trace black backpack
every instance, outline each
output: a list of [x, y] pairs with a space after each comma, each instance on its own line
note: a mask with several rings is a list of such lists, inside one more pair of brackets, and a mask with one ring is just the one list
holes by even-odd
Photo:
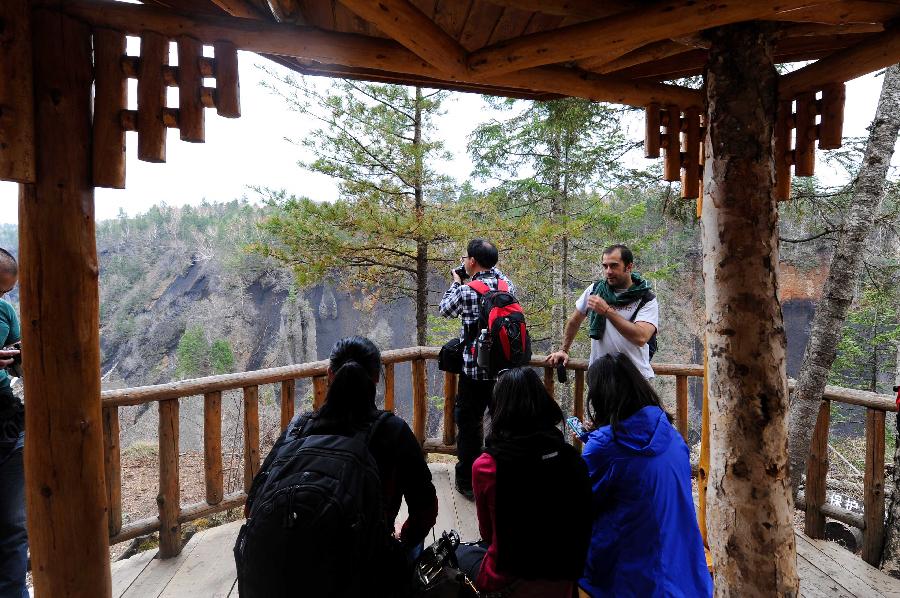
[[[645, 293], [639, 301], [638, 305], [632, 314], [629, 319], [630, 322], [634, 322], [640, 310], [649, 302], [656, 298], [655, 294], [651, 291]], [[649, 351], [649, 359], [652, 360], [658, 349], [657, 331], [654, 333], [647, 343]]]
[[382, 489], [377, 465], [369, 450], [369, 441], [381, 423], [393, 414], [382, 412], [374, 422], [350, 436], [309, 433], [310, 414], [287, 428], [275, 444], [252, 483], [245, 508], [247, 520], [240, 530], [234, 550], [240, 596], [247, 598], [262, 597], [314, 596], [323, 598], [361, 596], [372, 583], [370, 571], [386, 549], [388, 537], [383, 506]]
[[[487, 329], [490, 337], [490, 373], [494, 375], [501, 370], [528, 364], [532, 356], [531, 341], [527, 328], [523, 311], [518, 301], [509, 291], [509, 287], [505, 280], [498, 278], [497, 289], [493, 289], [481, 280], [473, 280], [467, 284], [480, 296], [479, 309], [478, 331]], [[475, 344], [471, 350], [475, 351]]]

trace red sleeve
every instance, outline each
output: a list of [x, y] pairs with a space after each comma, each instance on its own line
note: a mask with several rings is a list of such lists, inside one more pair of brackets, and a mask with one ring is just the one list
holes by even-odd
[[474, 461], [472, 483], [480, 531], [482, 540], [488, 544], [492, 543], [494, 517], [495, 513], [496, 497], [495, 491], [496, 485], [496, 463], [492, 456], [487, 453], [483, 453]]

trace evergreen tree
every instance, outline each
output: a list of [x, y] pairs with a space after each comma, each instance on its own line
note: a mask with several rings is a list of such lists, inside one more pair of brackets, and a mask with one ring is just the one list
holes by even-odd
[[414, 300], [416, 316], [416, 343], [425, 345], [427, 332], [429, 270], [448, 271], [455, 260], [450, 251], [469, 232], [454, 196], [452, 180], [436, 171], [435, 162], [449, 157], [436, 137], [434, 118], [439, 115], [446, 92], [399, 86], [340, 81], [323, 92], [305, 79], [272, 74], [271, 90], [285, 99], [292, 109], [317, 119], [323, 126], [300, 143], [314, 152], [316, 160], [299, 163], [302, 168], [339, 179], [340, 198], [334, 202], [318, 202], [313, 198], [287, 196], [284, 192], [263, 191], [275, 211], [263, 227], [278, 240], [276, 244], [259, 245], [255, 248], [291, 266], [301, 287], [333, 276], [348, 290], [360, 290], [384, 302], [403, 297]]

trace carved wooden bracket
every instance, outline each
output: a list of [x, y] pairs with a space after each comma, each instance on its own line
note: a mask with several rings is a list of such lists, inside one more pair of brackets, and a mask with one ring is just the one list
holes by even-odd
[[[237, 50], [230, 42], [214, 43], [214, 58], [204, 57], [202, 43], [184, 34], [175, 39], [178, 49], [178, 66], [169, 66], [169, 39], [157, 33], [145, 32], [141, 37], [141, 55], [137, 57], [125, 55], [125, 33], [99, 28], [94, 31], [95, 67], [95, 103], [93, 137], [93, 182], [97, 187], [125, 188], [125, 131], [138, 131], [138, 159], [150, 162], [165, 162], [166, 128], [179, 128], [182, 141], [203, 142], [205, 138], [204, 107], [215, 107], [219, 115], [230, 118], [240, 117]], [[127, 82], [129, 78], [137, 79], [137, 110], [127, 110]], [[179, 106], [175, 108], [166, 105], [166, 87], [179, 87]], [[216, 87], [204, 87], [204, 78], [216, 78]]]
[[[795, 176], [813, 176], [815, 166], [815, 140], [818, 139], [818, 149], [836, 149], [841, 147], [845, 97], [845, 83], [836, 83], [825, 86], [820, 92], [821, 97], [817, 99], [817, 92], [806, 92], [798, 94], [793, 100], [783, 100], [779, 103], [775, 134], [776, 180], [776, 196], [779, 201], [789, 200], [791, 192], [791, 168], [793, 164]], [[791, 140], [794, 136], [794, 146], [791, 150]], [[820, 118], [820, 123], [816, 122], [817, 114]]]
[[701, 196], [704, 155], [702, 141], [705, 133], [700, 110], [697, 106], [686, 107], [683, 112], [678, 106], [670, 105], [662, 107], [658, 104], [651, 104], [645, 107], [646, 120], [645, 135], [645, 158], [660, 158], [660, 148], [664, 153], [664, 181], [681, 181], [682, 199], [695, 199]]

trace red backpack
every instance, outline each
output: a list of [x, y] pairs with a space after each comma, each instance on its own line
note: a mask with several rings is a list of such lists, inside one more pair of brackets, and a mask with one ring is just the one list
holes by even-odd
[[[488, 369], [493, 376], [502, 369], [528, 365], [532, 355], [531, 342], [527, 329], [523, 311], [518, 301], [509, 291], [509, 287], [505, 280], [499, 279], [496, 291], [480, 280], [471, 281], [467, 284], [480, 296], [479, 309], [478, 332], [484, 329], [488, 330], [489, 350], [489, 364]], [[479, 344], [476, 340], [471, 349], [477, 358], [476, 348]]]

